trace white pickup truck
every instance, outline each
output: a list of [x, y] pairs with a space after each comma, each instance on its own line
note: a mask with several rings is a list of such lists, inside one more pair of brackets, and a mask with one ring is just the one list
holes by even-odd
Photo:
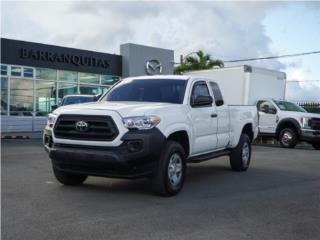
[[123, 178], [151, 177], [152, 187], [157, 194], [168, 196], [177, 194], [182, 188], [186, 172], [186, 163], [199, 162], [229, 154], [232, 171], [244, 171], [248, 168], [251, 157], [251, 143], [256, 137], [258, 133], [256, 106], [231, 106], [225, 105], [217, 83], [211, 80], [197, 77], [179, 76], [155, 76], [151, 77], [137, 77], [124, 79], [110, 89], [98, 102], [65, 106], [59, 108], [49, 115], [48, 122], [43, 134], [43, 143], [52, 161], [54, 173], [58, 181], [66, 185], [75, 185], [83, 183], [88, 176], [116, 177]]
[[279, 140], [282, 147], [289, 148], [293, 148], [300, 141], [305, 141], [310, 143], [315, 149], [320, 150], [320, 114], [309, 113], [304, 109], [296, 104], [288, 101], [269, 99], [258, 100], [256, 105], [259, 112], [259, 134], [263, 136], [272, 136]]

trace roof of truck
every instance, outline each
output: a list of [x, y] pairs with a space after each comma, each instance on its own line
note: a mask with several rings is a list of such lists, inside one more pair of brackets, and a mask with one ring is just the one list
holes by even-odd
[[150, 79], [172, 79], [183, 80], [187, 80], [191, 77], [190, 76], [182, 75], [154, 75], [150, 76], [144, 76], [130, 77], [126, 79], [142, 79], [140, 80], [147, 79], [145, 80]]
[[188, 75], [188, 73], [189, 73], [206, 72], [215, 71], [215, 72], [232, 70], [235, 69], [239, 69], [244, 71], [242, 72], [253, 72], [266, 74], [270, 74], [275, 75], [281, 77], [285, 79], [286, 77], [286, 73], [281, 71], [264, 68], [247, 65], [239, 65], [235, 66], [232, 66], [219, 68], [215, 68], [204, 70], [200, 70], [185, 72], [184, 74]]

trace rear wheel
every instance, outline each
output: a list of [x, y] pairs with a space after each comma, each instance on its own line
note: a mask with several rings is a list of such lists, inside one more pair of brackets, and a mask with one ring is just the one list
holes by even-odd
[[65, 185], [79, 185], [83, 183], [87, 178], [87, 176], [85, 175], [75, 174], [69, 173], [62, 171], [59, 170], [54, 167], [53, 168], [54, 174], [57, 180], [61, 183]]
[[296, 145], [298, 141], [298, 135], [295, 129], [289, 128], [285, 128], [280, 132], [279, 139], [281, 147], [286, 148], [294, 148]]
[[159, 195], [166, 196], [171, 196], [175, 195], [180, 192], [183, 186], [185, 177], [186, 170], [185, 153], [183, 147], [179, 143], [172, 141], [168, 141], [161, 155], [157, 169], [156, 169], [152, 178], [152, 188], [155, 193]]
[[236, 148], [232, 149], [230, 156], [230, 164], [233, 171], [246, 171], [248, 168], [250, 163], [251, 157], [251, 143], [250, 139], [247, 134], [241, 134], [239, 142]]
[[315, 142], [313, 143], [312, 144], [313, 148], [317, 149], [315, 150], [320, 150], [320, 142]]

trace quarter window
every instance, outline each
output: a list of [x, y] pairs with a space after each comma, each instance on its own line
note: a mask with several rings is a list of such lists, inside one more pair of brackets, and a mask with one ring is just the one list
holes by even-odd
[[222, 101], [223, 99], [223, 97], [219, 87], [217, 83], [213, 82], [210, 82], [210, 84], [212, 91], [214, 95], [215, 100], [216, 102], [218, 101]]

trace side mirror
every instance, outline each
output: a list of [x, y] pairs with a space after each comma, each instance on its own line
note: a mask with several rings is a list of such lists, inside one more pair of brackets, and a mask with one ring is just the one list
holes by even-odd
[[52, 111], [56, 110], [58, 107], [58, 105], [52, 105], [51, 108]]
[[213, 101], [213, 98], [210, 96], [200, 96], [196, 97], [192, 103], [192, 107], [206, 106], [211, 105], [212, 105]]
[[98, 94], [94, 96], [94, 101], [98, 101], [102, 95], [103, 94]]
[[216, 106], [221, 106], [225, 103], [224, 102], [221, 98], [220, 100], [216, 100], [216, 102], [215, 100]]

